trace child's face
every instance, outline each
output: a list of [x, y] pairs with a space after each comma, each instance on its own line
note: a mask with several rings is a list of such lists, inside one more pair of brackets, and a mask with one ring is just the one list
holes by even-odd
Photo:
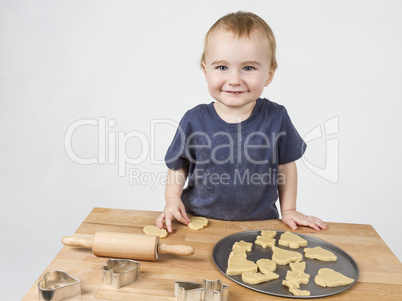
[[227, 32], [222, 29], [218, 29], [212, 33], [208, 39], [205, 51], [205, 62], [202, 63], [208, 85], [208, 90], [212, 97], [222, 104], [229, 107], [240, 107], [255, 101], [262, 93], [264, 88], [272, 81], [275, 70], [272, 70], [268, 53], [269, 47], [267, 39], [261, 32], [257, 31], [251, 32], [250, 37], [237, 38], [232, 32]]

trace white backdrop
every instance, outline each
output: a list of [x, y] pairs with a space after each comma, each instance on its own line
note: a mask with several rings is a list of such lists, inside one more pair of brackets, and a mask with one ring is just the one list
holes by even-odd
[[384, 1], [199, 1], [195, 4], [189, 1], [32, 1], [0, 0], [0, 227], [2, 243], [0, 261], [3, 272], [1, 284], [4, 300], [19, 300], [62, 247], [60, 237], [73, 233], [93, 207], [157, 210], [163, 210], [163, 179], [166, 169], [161, 161], [175, 131], [174, 125], [188, 109], [198, 104], [211, 102], [203, 75], [198, 66], [205, 33], [215, 20], [229, 12], [243, 10], [255, 12], [269, 23], [277, 37], [279, 67], [273, 82], [265, 91], [263, 96], [285, 105], [300, 134], [310, 142], [304, 160], [298, 161], [299, 173], [298, 209], [302, 212], [318, 216], [326, 221], [371, 224], [397, 256], [402, 260], [402, 241], [392, 239], [393, 234], [402, 229], [401, 141], [402, 55], [402, 1]]

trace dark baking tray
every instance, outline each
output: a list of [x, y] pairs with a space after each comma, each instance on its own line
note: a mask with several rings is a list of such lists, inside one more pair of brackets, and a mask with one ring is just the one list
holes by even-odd
[[[272, 251], [269, 247], [265, 249], [258, 245], [254, 244], [257, 236], [260, 235], [261, 230], [253, 230], [249, 231], [239, 232], [228, 236], [219, 241], [215, 246], [212, 253], [213, 259], [218, 269], [227, 277], [237, 283], [249, 289], [263, 293], [281, 297], [300, 298], [299, 299], [325, 297], [339, 293], [351, 287], [357, 280], [359, 276], [359, 269], [356, 263], [351, 256], [341, 249], [334, 245], [323, 240], [303, 234], [295, 233], [308, 241], [307, 247], [313, 247], [320, 246], [334, 253], [337, 257], [337, 261], [333, 262], [327, 262], [305, 258], [304, 255], [304, 246], [296, 249], [280, 246], [276, 243], [278, 247], [299, 252], [303, 255], [303, 259], [306, 263], [306, 273], [310, 274], [310, 280], [308, 284], [301, 284], [300, 289], [311, 291], [311, 296], [295, 296], [289, 292], [288, 288], [282, 285], [282, 282], [285, 278], [289, 265], [277, 265], [276, 273], [280, 275], [279, 279], [255, 285], [244, 283], [241, 279], [241, 275], [232, 276], [226, 275], [228, 257], [235, 242], [242, 240], [253, 243], [253, 247], [252, 251], [248, 253], [247, 259], [255, 262], [259, 259], [264, 258], [272, 259]], [[348, 277], [355, 279], [353, 283], [349, 285], [330, 288], [324, 288], [319, 286], [314, 283], [314, 278], [320, 268], [330, 268], [343, 274]], [[280, 236], [285, 231], [278, 231], [275, 237], [277, 242]]]

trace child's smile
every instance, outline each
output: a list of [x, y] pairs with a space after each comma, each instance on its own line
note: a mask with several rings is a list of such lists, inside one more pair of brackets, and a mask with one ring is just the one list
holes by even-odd
[[269, 59], [269, 47], [268, 42], [261, 32], [257, 31], [250, 32], [250, 37], [236, 37], [232, 32], [228, 32], [222, 29], [218, 29], [208, 38], [204, 65], [203, 66], [210, 94], [218, 101], [217, 105], [222, 105], [226, 110], [232, 108], [238, 113], [238, 109], [252, 107], [257, 99], [261, 96], [263, 90], [272, 80], [275, 71], [271, 69], [271, 63]]

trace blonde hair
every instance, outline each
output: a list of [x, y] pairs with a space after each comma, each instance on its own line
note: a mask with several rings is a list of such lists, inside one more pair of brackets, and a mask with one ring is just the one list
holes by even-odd
[[222, 17], [214, 23], [207, 33], [205, 37], [204, 44], [204, 50], [201, 59], [201, 66], [205, 59], [205, 51], [207, 44], [208, 39], [215, 30], [219, 28], [232, 32], [235, 36], [240, 38], [244, 36], [250, 37], [250, 33], [255, 30], [261, 30], [262, 33], [266, 35], [269, 45], [271, 64], [271, 68], [275, 70], [278, 66], [276, 58], [276, 43], [274, 35], [272, 30], [266, 22], [262, 18], [251, 12], [246, 12], [240, 11], [235, 13], [230, 13]]

